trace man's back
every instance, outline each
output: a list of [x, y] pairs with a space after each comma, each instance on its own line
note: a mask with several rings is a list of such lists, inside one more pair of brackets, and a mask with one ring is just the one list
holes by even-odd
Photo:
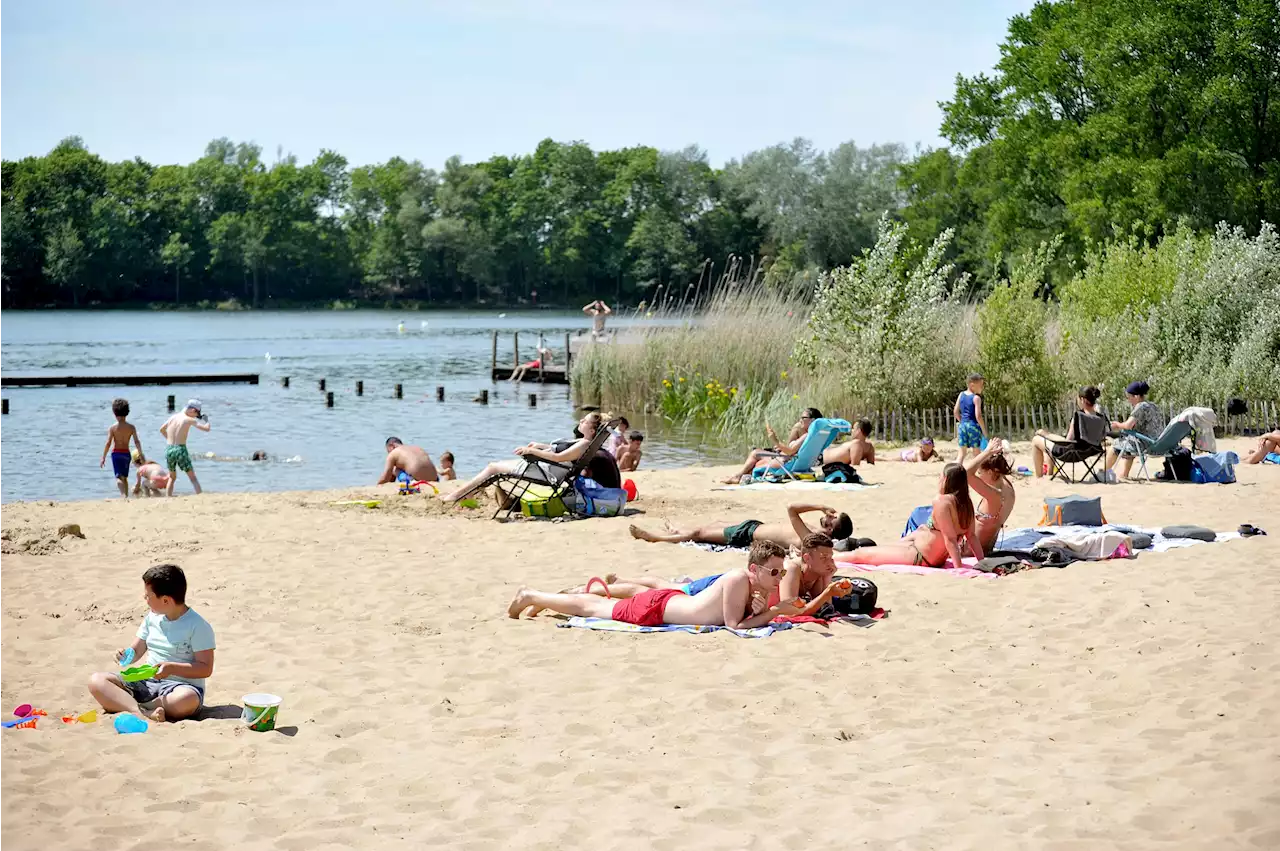
[[162, 428], [168, 445], [184, 445], [191, 425], [195, 421], [183, 412], [179, 412], [172, 415], [166, 422]]
[[695, 596], [677, 595], [668, 601], [664, 614], [665, 623], [724, 626], [726, 605], [732, 611], [741, 612], [739, 619], [749, 614], [750, 584], [746, 569], [740, 568], [725, 573], [708, 588]]

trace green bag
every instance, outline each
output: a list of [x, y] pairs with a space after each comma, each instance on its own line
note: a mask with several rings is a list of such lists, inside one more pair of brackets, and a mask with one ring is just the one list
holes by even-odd
[[564, 516], [570, 512], [562, 498], [549, 496], [550, 489], [546, 489], [539, 493], [537, 488], [531, 488], [521, 499], [521, 513], [527, 517], [536, 517], [555, 518]]

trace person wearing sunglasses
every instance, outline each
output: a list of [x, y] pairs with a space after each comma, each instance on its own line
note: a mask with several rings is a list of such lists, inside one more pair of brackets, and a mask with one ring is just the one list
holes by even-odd
[[823, 416], [820, 410], [811, 407], [805, 409], [797, 423], [793, 426], [786, 442], [782, 441], [771, 425], [766, 423], [766, 431], [772, 445], [768, 448], [752, 448], [740, 471], [720, 481], [725, 484], [737, 484], [768, 459], [771, 463], [779, 460], [774, 453], [778, 453], [785, 457], [791, 457], [796, 453], [803, 442], [813, 421]]
[[750, 629], [768, 624], [776, 617], [797, 614], [803, 607], [803, 601], [786, 600], [757, 612], [753, 599], [768, 599], [776, 591], [786, 569], [784, 563], [786, 549], [771, 541], [757, 541], [751, 545], [747, 566], [724, 573], [706, 589], [694, 596], [675, 588], [648, 589], [633, 597], [615, 600], [585, 593], [550, 593], [522, 587], [509, 604], [508, 616], [515, 619], [532, 607], [533, 614], [548, 609], [565, 615], [611, 619], [640, 626], [679, 625], [725, 626], [732, 629]]

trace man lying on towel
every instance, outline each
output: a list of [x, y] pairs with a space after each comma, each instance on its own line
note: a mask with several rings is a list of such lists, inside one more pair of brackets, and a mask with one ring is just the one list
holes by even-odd
[[[672, 528], [668, 523], [669, 532], [662, 534], [650, 533], [634, 525], [629, 528], [632, 536], [640, 540], [651, 542], [682, 543], [688, 541], [742, 548], [749, 547], [753, 541], [771, 541], [786, 547], [798, 547], [805, 536], [815, 532], [823, 532], [835, 541], [850, 537], [854, 528], [848, 514], [836, 512], [832, 507], [797, 503], [788, 506], [788, 524], [765, 524], [757, 520], [748, 520], [735, 524], [716, 523], [685, 529]], [[810, 527], [801, 518], [801, 514], [822, 511], [823, 516], [817, 529]]]
[[676, 588], [649, 589], [628, 599], [613, 600], [590, 594], [546, 593], [524, 587], [519, 590], [508, 607], [508, 617], [517, 618], [528, 608], [547, 609], [566, 615], [610, 619], [642, 626], [659, 626], [664, 624], [725, 626], [734, 629], [750, 629], [766, 625], [777, 616], [797, 614], [805, 606], [800, 600], [789, 600], [757, 612], [753, 610], [753, 598], [766, 599], [775, 592], [785, 571], [783, 560], [786, 552], [780, 545], [767, 541], [757, 541], [751, 545], [747, 566], [724, 573], [710, 587], [693, 597]]
[[[832, 540], [826, 533], [814, 532], [803, 537], [799, 550], [788, 554], [784, 561], [784, 573], [774, 597], [788, 599], [799, 598], [805, 606], [797, 615], [813, 615], [834, 597], [847, 596], [852, 590], [852, 585], [846, 580], [833, 580], [836, 571]], [[685, 582], [668, 581], [650, 575], [628, 580], [609, 573], [603, 580], [594, 579], [586, 585], [566, 592], [573, 594], [593, 594], [620, 599], [632, 598], [650, 590], [677, 590], [692, 597], [709, 590], [723, 574], [716, 574]], [[752, 596], [752, 614], [758, 614], [779, 599]], [[528, 616], [536, 616], [539, 610], [533, 610]]]

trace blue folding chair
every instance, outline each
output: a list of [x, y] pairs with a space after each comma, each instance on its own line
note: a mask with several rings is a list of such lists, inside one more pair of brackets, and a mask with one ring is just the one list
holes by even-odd
[[1148, 480], [1152, 479], [1147, 467], [1147, 459], [1153, 457], [1157, 458], [1167, 456], [1180, 446], [1183, 439], [1191, 437], [1194, 442], [1194, 435], [1191, 425], [1184, 421], [1175, 420], [1167, 425], [1159, 436], [1154, 439], [1143, 433], [1126, 429], [1119, 432], [1122, 436], [1134, 439], [1138, 454], [1141, 476]]
[[762, 458], [787, 458], [781, 465], [756, 467], [752, 472], [752, 481], [793, 481], [814, 479], [813, 468], [820, 465], [823, 452], [832, 444], [838, 435], [851, 433], [852, 427], [847, 420], [831, 418], [818, 418], [811, 422], [808, 432], [796, 453], [790, 457], [778, 452], [761, 452]]

